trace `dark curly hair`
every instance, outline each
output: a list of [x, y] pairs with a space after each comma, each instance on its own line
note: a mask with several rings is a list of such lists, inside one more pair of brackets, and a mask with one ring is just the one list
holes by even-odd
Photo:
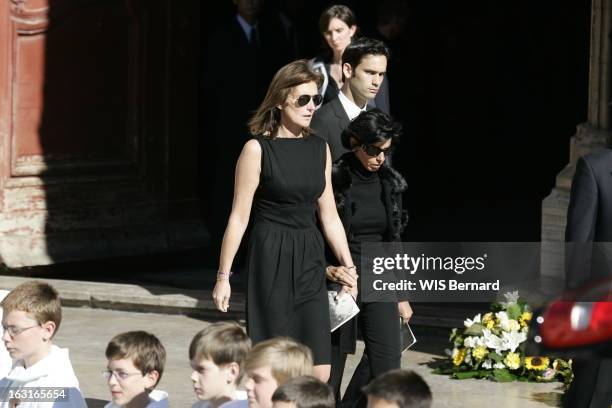
[[[379, 109], [376, 108], [363, 112], [353, 120], [343, 132], [341, 136], [342, 145], [347, 149], [351, 150], [355, 145], [368, 144], [373, 144], [386, 141], [391, 139], [393, 147], [398, 144], [402, 128], [401, 124], [393, 120], [390, 116]], [[351, 143], [351, 139], [355, 139], [356, 143]]]

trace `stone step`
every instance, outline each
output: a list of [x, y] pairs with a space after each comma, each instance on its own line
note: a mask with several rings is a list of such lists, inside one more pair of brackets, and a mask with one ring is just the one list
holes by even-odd
[[[47, 282], [57, 289], [65, 306], [97, 308], [127, 311], [181, 314], [217, 320], [225, 319], [244, 320], [245, 306], [245, 296], [243, 291], [235, 291], [232, 295], [229, 312], [225, 315], [215, 309], [210, 289], [187, 289], [164, 286], [97, 282], [57, 279], [44, 279], [15, 276], [0, 276], [0, 289], [10, 290], [27, 280], [36, 279]], [[440, 304], [423, 303], [412, 305], [415, 312], [412, 322], [415, 325], [443, 329], [462, 326], [465, 318], [487, 310], [487, 304]]]

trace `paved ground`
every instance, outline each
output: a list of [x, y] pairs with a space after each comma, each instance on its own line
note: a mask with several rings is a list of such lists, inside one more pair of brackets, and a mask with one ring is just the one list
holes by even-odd
[[[99, 373], [105, 366], [104, 350], [107, 342], [115, 334], [123, 331], [141, 329], [151, 331], [159, 337], [167, 349], [168, 359], [165, 372], [159, 387], [169, 392], [172, 407], [189, 407], [194, 400], [189, 379], [190, 374], [187, 353], [187, 347], [194, 333], [209, 323], [205, 320], [176, 315], [84, 308], [73, 308], [65, 307], [62, 325], [56, 337], [56, 344], [70, 348], [73, 364], [81, 383], [81, 387], [92, 408], [101, 407], [108, 397], [105, 381]], [[422, 330], [415, 333], [419, 342], [403, 356], [402, 366], [416, 371], [425, 378], [431, 387], [434, 395], [434, 407], [465, 407], [528, 408], [557, 406], [557, 401], [562, 392], [559, 384], [508, 383], [502, 384], [478, 380], [450, 380], [444, 376], [434, 375], [426, 364], [442, 354], [447, 344], [447, 337], [438, 330], [433, 332]], [[356, 357], [352, 356], [348, 362], [346, 380], [356, 365]]]

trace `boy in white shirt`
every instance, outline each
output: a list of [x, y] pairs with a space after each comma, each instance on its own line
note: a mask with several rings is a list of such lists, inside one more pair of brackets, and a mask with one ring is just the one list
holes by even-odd
[[52, 339], [60, 326], [61, 318], [61, 305], [59, 296], [56, 290], [48, 284], [37, 281], [29, 281], [18, 286], [9, 293], [0, 304], [3, 308], [2, 325], [3, 331], [2, 340], [13, 362], [10, 372], [0, 382], [0, 408], [8, 408], [16, 406], [20, 408], [86, 408], [86, 404], [79, 390], [79, 384], [71, 364], [68, 351], [52, 344]]
[[108, 360], [107, 367], [102, 373], [107, 380], [112, 400], [104, 408], [169, 408], [167, 392], [154, 389], [160, 380], [164, 369], [166, 354], [165, 349], [156, 336], [143, 331], [132, 331], [117, 335], [109, 342], [105, 353]]
[[199, 401], [194, 404], [192, 408], [218, 408], [228, 401], [241, 400], [247, 400], [246, 391], [237, 390], [243, 373], [243, 362], [251, 347], [251, 341], [238, 324], [231, 322], [218, 322], [210, 325], [195, 335], [190, 345], [189, 352], [190, 363], [193, 370], [191, 378], [195, 394]]

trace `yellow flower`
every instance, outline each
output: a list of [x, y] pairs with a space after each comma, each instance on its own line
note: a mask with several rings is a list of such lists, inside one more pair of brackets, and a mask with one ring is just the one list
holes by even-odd
[[484, 346], [478, 346], [473, 349], [472, 354], [473, 357], [478, 360], [482, 360], [488, 353], [488, 349]]
[[484, 315], [482, 319], [482, 324], [484, 324], [487, 329], [492, 329], [495, 325], [495, 320], [493, 316], [493, 313], [489, 312]]
[[514, 370], [515, 369], [519, 369], [521, 360], [519, 354], [511, 352], [506, 355], [506, 356], [504, 360], [504, 364], [509, 368]]
[[455, 349], [453, 353], [453, 363], [455, 366], [459, 366], [464, 360], [468, 351], [464, 348], [459, 348], [461, 349]]
[[550, 362], [548, 357], [526, 357], [524, 361], [525, 362], [525, 366], [527, 369], [541, 371], [545, 370], [548, 366]]
[[523, 312], [519, 319], [520, 324], [524, 327], [528, 325], [532, 318], [532, 312]]

